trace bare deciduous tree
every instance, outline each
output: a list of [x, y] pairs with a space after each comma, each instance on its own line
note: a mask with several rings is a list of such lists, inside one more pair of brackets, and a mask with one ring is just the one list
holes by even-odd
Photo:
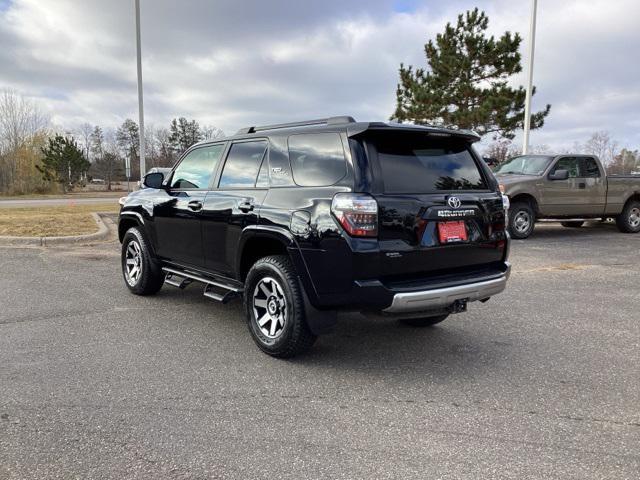
[[80, 125], [74, 132], [79, 142], [81, 148], [86, 158], [91, 161], [92, 160], [91, 151], [91, 136], [94, 131], [94, 127], [90, 124], [85, 122]]
[[488, 146], [484, 153], [484, 156], [495, 160], [499, 164], [501, 164], [507, 160], [520, 154], [520, 150], [518, 148], [511, 140], [503, 138], [497, 138]]
[[611, 138], [609, 132], [605, 131], [599, 131], [593, 133], [589, 140], [584, 144], [584, 152], [598, 156], [605, 167], [612, 163], [619, 152], [619, 143]]
[[[43, 186], [39, 176], [35, 170], [36, 158], [50, 124], [49, 118], [34, 101], [28, 99], [13, 89], [5, 89], [0, 92], [0, 192], [21, 191]], [[34, 183], [27, 177], [34, 173]]]

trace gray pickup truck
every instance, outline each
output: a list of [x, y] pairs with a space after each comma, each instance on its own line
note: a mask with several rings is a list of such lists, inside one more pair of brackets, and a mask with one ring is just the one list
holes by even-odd
[[563, 226], [576, 228], [582, 226], [585, 219], [603, 219], [611, 217], [615, 218], [619, 230], [626, 233], [640, 233], [640, 175], [618, 175], [608, 176], [598, 158], [592, 155], [565, 154], [561, 155], [525, 155], [512, 158], [503, 164], [494, 172], [500, 184], [501, 191], [510, 198], [509, 220], [508, 229], [513, 238], [522, 239], [529, 237], [532, 233], [537, 219], [560, 219]]

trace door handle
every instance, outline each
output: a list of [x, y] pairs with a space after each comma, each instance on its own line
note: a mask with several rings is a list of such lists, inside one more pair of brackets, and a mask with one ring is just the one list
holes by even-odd
[[252, 201], [248, 200], [243, 200], [245, 201], [241, 201], [238, 205], [239, 210], [240, 210], [246, 213], [253, 210], [254, 209], [254, 205]]
[[203, 206], [202, 202], [197, 200], [193, 200], [195, 201], [190, 201], [188, 204], [188, 208], [193, 211], [196, 212], [201, 210]]
[[578, 184], [578, 187], [581, 189], [585, 189], [586, 187], [586, 183], [581, 182], [581, 183]]

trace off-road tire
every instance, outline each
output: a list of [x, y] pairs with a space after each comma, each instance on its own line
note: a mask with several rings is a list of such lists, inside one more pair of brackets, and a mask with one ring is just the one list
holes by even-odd
[[[161, 288], [164, 282], [164, 275], [158, 262], [154, 257], [148, 241], [143, 232], [137, 227], [131, 227], [125, 234], [122, 242], [121, 255], [121, 266], [125, 284], [131, 292], [137, 295], [151, 295], [157, 293]], [[127, 251], [131, 246], [135, 251], [135, 243], [139, 248], [139, 265], [140, 271], [134, 282], [133, 276], [128, 274], [127, 265]]]
[[442, 322], [448, 318], [449, 314], [442, 314], [442, 315], [427, 317], [413, 318], [401, 319], [400, 321], [405, 324], [414, 327], [427, 327], [432, 326], [438, 324]]
[[[535, 212], [530, 203], [526, 202], [514, 202], [509, 209], [508, 214], [508, 229], [512, 238], [517, 239], [526, 239], [533, 233], [535, 226]], [[529, 225], [525, 228], [523, 227], [524, 223], [519, 223], [525, 218]]]
[[560, 223], [563, 227], [570, 228], [579, 228], [583, 226], [585, 222], [583, 221], [564, 221]]
[[[289, 358], [302, 353], [310, 349], [318, 337], [313, 334], [306, 323], [304, 302], [301, 289], [301, 285], [289, 258], [285, 255], [274, 255], [261, 258], [252, 266], [246, 277], [244, 295], [244, 307], [249, 330], [256, 344], [261, 350], [269, 355], [279, 358]], [[266, 307], [258, 307], [253, 303], [261, 300], [257, 292], [263, 282], [269, 282], [273, 285], [272, 279], [277, 285], [277, 291], [285, 305], [284, 323], [275, 338], [269, 336], [272, 332], [263, 332], [263, 328], [257, 323], [263, 318], [262, 313], [267, 313]], [[262, 317], [257, 319], [256, 312]], [[274, 321], [270, 320], [269, 325]]]
[[620, 231], [624, 233], [636, 233], [640, 232], [640, 201], [634, 200], [627, 202], [621, 214], [616, 219], [616, 223]]

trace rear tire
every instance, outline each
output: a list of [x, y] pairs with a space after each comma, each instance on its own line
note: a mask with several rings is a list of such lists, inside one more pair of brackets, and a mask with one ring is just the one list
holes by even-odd
[[625, 206], [622, 212], [616, 219], [616, 223], [620, 231], [624, 233], [636, 233], [640, 232], [640, 201], [633, 200], [628, 202]]
[[565, 222], [561, 222], [561, 224], [563, 227], [570, 228], [578, 228], [582, 227], [585, 222], [583, 221], [563, 221]]
[[126, 285], [133, 294], [140, 295], [151, 295], [157, 293], [161, 288], [164, 282], [164, 276], [160, 266], [154, 257], [149, 244], [143, 232], [137, 227], [132, 227], [126, 232], [122, 242], [121, 257], [121, 263], [124, 280]]
[[257, 346], [268, 355], [279, 358], [289, 358], [309, 350], [317, 338], [310, 330], [306, 322], [304, 303], [300, 284], [292, 264], [286, 255], [274, 255], [259, 259], [249, 270], [245, 284], [244, 304], [249, 330]]
[[514, 202], [511, 206], [508, 212], [508, 229], [512, 238], [519, 239], [526, 239], [533, 233], [535, 225], [535, 213], [530, 203], [526, 202]]
[[448, 318], [449, 314], [444, 314], [442, 315], [429, 317], [413, 318], [401, 319], [400, 321], [405, 324], [414, 327], [427, 327], [435, 325], [443, 321]]

